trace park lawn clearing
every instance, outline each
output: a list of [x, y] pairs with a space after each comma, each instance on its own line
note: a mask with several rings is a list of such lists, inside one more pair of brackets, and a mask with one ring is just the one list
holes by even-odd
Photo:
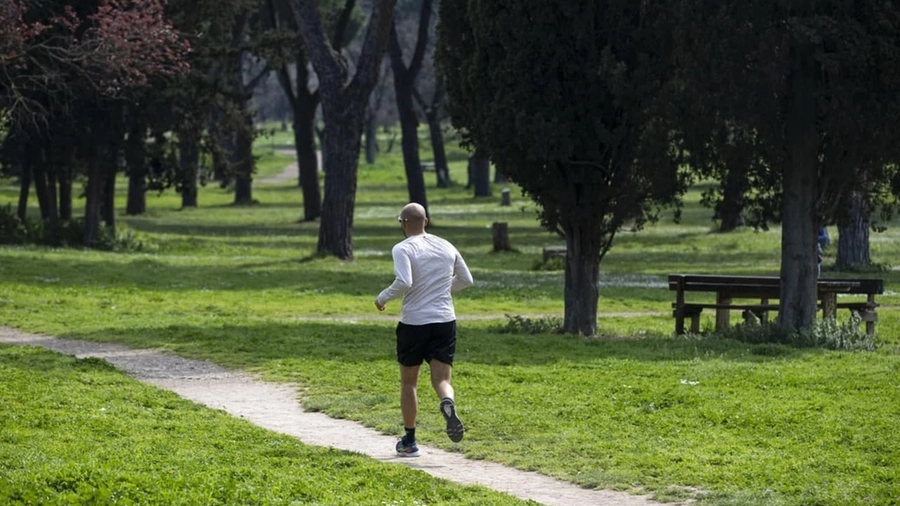
[[[460, 187], [439, 191], [429, 190], [436, 233], [457, 243], [473, 272], [477, 286], [459, 294], [460, 343], [454, 375], [461, 416], [470, 429], [461, 445], [447, 443], [427, 384], [422, 383], [420, 438], [426, 443], [592, 486], [653, 493], [662, 498], [696, 497], [704, 505], [889, 505], [900, 496], [900, 457], [896, 445], [900, 415], [900, 318], [896, 270], [877, 272], [888, 288], [879, 311], [878, 333], [883, 347], [876, 352], [837, 352], [772, 345], [750, 345], [711, 336], [675, 338], [666, 274], [679, 272], [777, 274], [779, 238], [778, 231], [710, 234], [709, 211], [689, 203], [681, 224], [661, 223], [638, 233], [622, 232], [602, 264], [600, 312], [618, 313], [600, 318], [600, 335], [590, 339], [546, 333], [533, 335], [501, 333], [506, 314], [534, 318], [563, 314], [561, 271], [533, 269], [544, 245], [559, 245], [559, 239], [539, 228], [528, 205], [501, 208], [493, 199], [475, 199]], [[315, 257], [317, 223], [297, 223], [301, 208], [296, 182], [254, 188], [258, 206], [234, 207], [226, 190], [207, 187], [201, 192], [199, 209], [178, 210], [176, 194], [149, 199], [147, 215], [122, 219], [155, 247], [151, 251], [115, 253], [4, 246], [0, 259], [0, 324], [57, 336], [171, 350], [182, 355], [260, 373], [265, 379], [294, 382], [304, 387], [304, 407], [355, 420], [389, 434], [401, 434], [392, 336], [397, 303], [380, 316], [371, 305], [375, 295], [391, 281], [390, 247], [401, 238], [395, 216], [407, 197], [401, 164], [386, 157], [373, 167], [361, 166], [354, 234], [354, 262]], [[872, 241], [873, 257], [885, 265], [900, 265], [900, 235], [896, 224]], [[491, 222], [508, 221], [514, 253], [491, 253]], [[15, 187], [0, 194], [14, 202]]]
[[76, 505], [99, 504], [169, 505], [302, 504], [418, 505], [423, 504], [517, 505], [529, 503], [478, 486], [463, 487], [399, 465], [384, 464], [350, 452], [303, 445], [294, 438], [278, 435], [214, 410], [201, 407], [170, 393], [140, 384], [98, 359], [78, 359], [35, 348], [0, 345], [0, 490], [0, 502], [6, 504]]

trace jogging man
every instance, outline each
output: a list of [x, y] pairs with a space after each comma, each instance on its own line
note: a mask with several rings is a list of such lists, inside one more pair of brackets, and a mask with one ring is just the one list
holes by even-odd
[[401, 389], [400, 401], [405, 434], [396, 446], [397, 455], [408, 457], [419, 457], [415, 433], [418, 407], [417, 388], [420, 367], [423, 361], [429, 362], [432, 385], [440, 401], [440, 410], [446, 421], [446, 432], [452, 442], [460, 442], [465, 430], [456, 412], [451, 374], [456, 344], [456, 317], [451, 293], [473, 285], [473, 279], [467, 265], [458, 251], [450, 242], [424, 231], [428, 223], [424, 207], [416, 203], [410, 203], [403, 208], [399, 217], [400, 226], [406, 238], [392, 248], [395, 280], [376, 297], [374, 306], [382, 312], [387, 302], [402, 297], [401, 316], [396, 331], [397, 358], [400, 365]]

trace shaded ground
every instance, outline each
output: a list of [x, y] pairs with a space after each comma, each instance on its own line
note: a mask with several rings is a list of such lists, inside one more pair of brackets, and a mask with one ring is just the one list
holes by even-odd
[[589, 490], [535, 473], [520, 471], [497, 464], [466, 459], [462, 455], [422, 446], [422, 456], [418, 458], [398, 458], [393, 450], [397, 437], [381, 434], [353, 422], [330, 418], [323, 414], [304, 411], [299, 401], [298, 391], [290, 385], [260, 381], [245, 373], [226, 370], [209, 362], [186, 359], [161, 351], [131, 349], [120, 345], [61, 339], [27, 333], [0, 326], [0, 343], [38, 346], [80, 358], [95, 357], [104, 359], [131, 376], [145, 383], [172, 391], [184, 398], [244, 419], [261, 427], [296, 437], [306, 444], [331, 447], [357, 452], [384, 462], [404, 464], [440, 478], [467, 485], [477, 484], [551, 506], [603, 505], [608, 506], [651, 506], [661, 504], [643, 496], [604, 490]]

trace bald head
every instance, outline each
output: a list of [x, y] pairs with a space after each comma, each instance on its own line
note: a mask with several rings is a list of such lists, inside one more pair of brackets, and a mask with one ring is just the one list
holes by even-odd
[[400, 218], [404, 223], [406, 232], [411, 235], [423, 232], [427, 223], [427, 218], [425, 210], [423, 206], [417, 203], [408, 203], [402, 210], [400, 214]]
[[409, 221], [415, 221], [424, 222], [426, 217], [426, 213], [424, 207], [417, 203], [410, 203], [405, 206], [402, 210], [400, 216], [403, 219]]

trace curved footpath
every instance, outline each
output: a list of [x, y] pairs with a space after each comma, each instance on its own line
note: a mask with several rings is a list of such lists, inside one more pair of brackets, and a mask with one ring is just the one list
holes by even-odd
[[493, 463], [466, 459], [460, 454], [424, 447], [421, 458], [396, 458], [393, 449], [397, 436], [384, 435], [354, 422], [330, 418], [324, 414], [304, 411], [298, 400], [298, 391], [290, 385], [260, 381], [244, 373], [227, 370], [209, 362], [182, 358], [169, 353], [152, 350], [131, 349], [121, 345], [62, 339], [26, 333], [7, 327], [0, 327], [0, 343], [37, 346], [82, 358], [93, 357], [102, 358], [139, 381], [172, 391], [182, 397], [244, 419], [261, 427], [296, 437], [305, 444], [338, 448], [363, 454], [384, 462], [404, 464], [437, 477], [466, 485], [480, 485], [550, 506], [602, 505], [607, 506], [651, 506], [661, 504], [648, 498], [615, 491], [586, 489], [536, 473], [521, 471]]

